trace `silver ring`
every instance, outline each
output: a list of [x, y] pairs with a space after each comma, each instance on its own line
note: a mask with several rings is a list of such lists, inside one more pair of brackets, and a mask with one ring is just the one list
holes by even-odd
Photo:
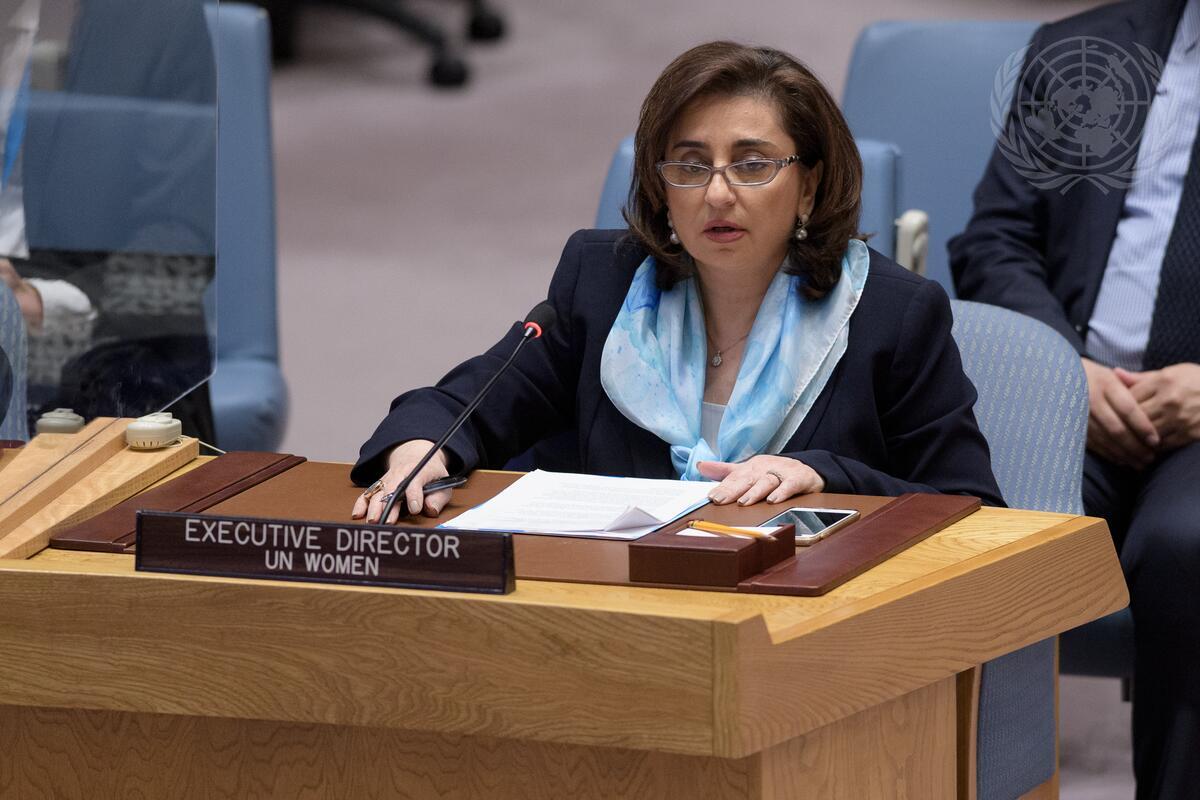
[[385, 506], [391, 501], [393, 496], [394, 496], [395, 492], [390, 492], [381, 496], [381, 501]]
[[773, 470], [768, 470], [764, 473], [767, 475], [770, 475], [776, 478], [780, 486], [784, 482], [784, 478], [777, 472]]
[[383, 480], [381, 478], [372, 484], [362, 492], [362, 498], [369, 502], [372, 497], [384, 488]]

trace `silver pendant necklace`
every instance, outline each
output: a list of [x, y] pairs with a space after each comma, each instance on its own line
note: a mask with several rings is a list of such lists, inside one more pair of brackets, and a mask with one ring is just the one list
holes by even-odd
[[736, 346], [748, 337], [750, 330], [745, 334], [730, 344], [722, 348], [717, 347], [711, 336], [706, 329], [706, 335], [711, 348], [716, 351], [711, 357], [709, 363], [713, 368], [717, 368], [721, 366], [723, 362], [723, 351], [730, 349]]

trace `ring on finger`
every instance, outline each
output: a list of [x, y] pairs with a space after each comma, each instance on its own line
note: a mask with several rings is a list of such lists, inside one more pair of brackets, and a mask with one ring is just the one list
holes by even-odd
[[774, 470], [767, 470], [764, 475], [769, 475], [774, 477], [780, 486], [784, 481], [784, 477]]
[[368, 488], [363, 491], [361, 496], [363, 500], [370, 501], [372, 497], [384, 488], [383, 479], [381, 478], [369, 486]]

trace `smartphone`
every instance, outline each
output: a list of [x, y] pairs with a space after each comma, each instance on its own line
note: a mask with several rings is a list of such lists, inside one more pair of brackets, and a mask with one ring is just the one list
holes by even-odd
[[790, 524], [795, 524], [795, 541], [797, 546], [808, 546], [827, 536], [837, 529], [858, 518], [860, 512], [853, 510], [841, 509], [793, 507], [762, 523], [762, 527], [778, 526]]

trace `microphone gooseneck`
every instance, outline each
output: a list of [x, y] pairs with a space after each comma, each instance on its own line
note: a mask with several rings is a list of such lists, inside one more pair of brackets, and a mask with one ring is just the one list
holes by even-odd
[[[504, 363], [480, 390], [441, 437], [409, 472], [392, 493], [379, 518], [379, 524], [385, 524], [397, 501], [402, 498], [414, 478], [461, 427], [486, 396], [502, 374], [507, 370], [526, 343], [542, 336], [545, 331], [551, 328], [558, 318], [553, 306], [544, 301], [533, 308], [525, 319], [523, 333], [512, 352]], [[407, 499], [404, 508], [407, 512]]]

